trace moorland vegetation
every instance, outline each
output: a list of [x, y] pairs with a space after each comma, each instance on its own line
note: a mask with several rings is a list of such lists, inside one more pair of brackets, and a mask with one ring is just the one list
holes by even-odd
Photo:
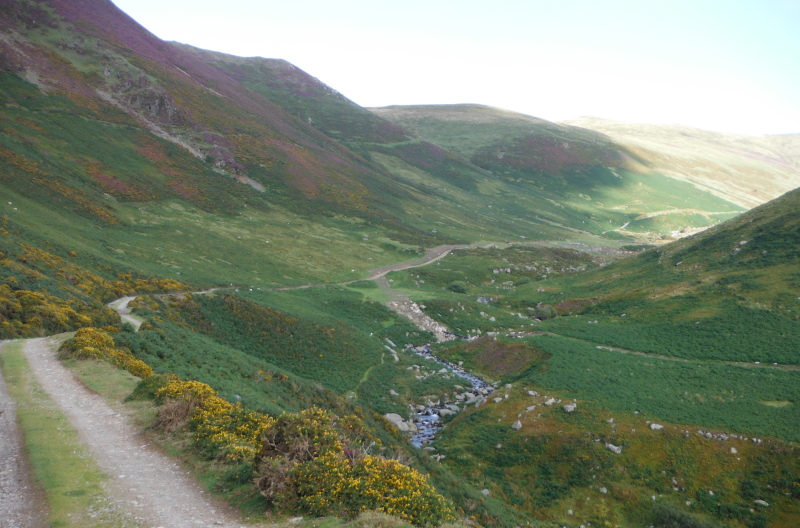
[[[645, 143], [475, 105], [365, 109], [285, 61], [240, 58], [161, 41], [105, 0], [74, 2], [6, 0], [0, 18], [0, 338], [13, 339], [73, 332], [59, 355], [80, 372], [118, 368], [140, 379], [127, 399], [148, 409], [143, 422], [152, 438], [196, 467], [210, 486], [250, 515], [366, 516], [363, 525], [432, 526], [455, 521], [482, 526], [615, 526], [777, 528], [799, 526], [800, 346], [800, 192], [777, 196], [800, 183], [791, 137], [752, 140], [670, 130]], [[408, 419], [429, 402], [447, 402], [458, 407], [430, 449], [417, 449], [383, 417], [390, 412]], [[414, 353], [412, 347], [431, 343], [436, 355], [488, 379], [498, 396], [463, 404], [463, 379]], [[442, 344], [383, 303], [407, 299], [461, 339]], [[368, 271], [399, 262], [423, 263], [426, 249], [443, 244], [470, 244], [431, 264], [393, 272], [375, 284]], [[137, 296], [129, 305], [144, 323], [136, 332], [107, 305], [122, 296]], [[722, 174], [760, 193], [695, 180], [694, 173]], [[3, 355], [4, 369], [20, 370], [21, 355]], [[670, 144], [675, 133], [695, 147], [689, 153]]]

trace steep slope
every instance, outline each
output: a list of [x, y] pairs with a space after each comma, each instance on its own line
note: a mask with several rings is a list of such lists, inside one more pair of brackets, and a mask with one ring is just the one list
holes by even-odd
[[643, 160], [654, 170], [674, 178], [685, 181], [744, 207], [755, 207], [800, 186], [800, 134], [768, 136], [745, 136], [704, 131], [687, 127], [625, 123], [593, 118], [583, 118], [565, 123], [602, 133], [618, 143], [625, 146]]
[[409, 132], [401, 127], [377, 116], [368, 110], [359, 106], [331, 87], [285, 60], [254, 57], [245, 58], [197, 48], [182, 43], [170, 43], [175, 47], [217, 67], [249, 89], [262, 95], [285, 110], [330, 136], [350, 144], [361, 142], [389, 143], [408, 140]]
[[[409, 243], [427, 245], [445, 239], [420, 230], [391, 214], [397, 206], [390, 193], [373, 191], [387, 186], [387, 177], [363, 158], [239, 83], [221, 71], [154, 37], [107, 1], [44, 3], [6, 0], [0, 8], [3, 133], [0, 143], [4, 213], [15, 238], [38, 246], [49, 241], [61, 257], [74, 250], [95, 273], [108, 266], [207, 284], [223, 282], [308, 281], [351, 269], [341, 278], [356, 278], [359, 271], [399, 259]], [[353, 243], [366, 246], [364, 251], [352, 252]]]
[[[775, 197], [800, 184], [800, 172], [789, 156], [773, 160], [766, 158], [768, 149], [759, 147], [760, 138], [738, 138], [739, 143], [732, 143], [723, 137], [699, 131], [684, 136], [679, 146], [672, 143], [663, 127], [642, 128], [641, 142], [650, 142], [650, 149], [643, 149], [625, 136], [605, 134], [606, 129], [558, 124], [504, 110], [476, 105], [432, 105], [371, 109], [377, 113], [445, 148], [456, 151], [477, 165], [505, 179], [537, 186], [539, 191], [569, 207], [621, 212], [620, 223], [610, 228], [622, 233], [664, 235], [689, 228], [708, 226], [733, 215], [729, 213]], [[680, 236], [694, 231], [687, 229]]]
[[[800, 259], [800, 190], [796, 190], [704, 232], [592, 270], [571, 272], [522, 248], [497, 254], [477, 250], [453, 254], [435, 268], [392, 276], [396, 284], [418, 288], [428, 313], [449, 325], [492, 337], [440, 346], [434, 353], [499, 382], [501, 396], [458, 415], [445, 429], [435, 447], [447, 456], [443, 465], [469, 482], [536, 518], [566, 523], [673, 526], [792, 527], [800, 519], [797, 444], [800, 438], [800, 299], [797, 294]], [[462, 288], [429, 300], [426, 296], [457, 279]]]
[[4, 42], [5, 69], [32, 80], [46, 93], [67, 93], [83, 111], [96, 116], [113, 114], [113, 110], [123, 110], [135, 122], [184, 147], [197, 157], [242, 178], [253, 177], [256, 188], [277, 184], [298, 191], [297, 195], [335, 203], [335, 195], [322, 197], [322, 186], [360, 188], [356, 180], [365, 178], [364, 169], [358, 166], [359, 160], [336, 143], [269, 102], [259, 97], [222, 72], [159, 40], [107, 1], [98, 0], [79, 3], [54, 1], [46, 4], [8, 0], [4, 4], [2, 26], [9, 36]]
[[[673, 180], [650, 174], [646, 181], [635, 174], [643, 169], [627, 150], [601, 134], [575, 127], [568, 127], [509, 112], [472, 105], [378, 109], [368, 113], [325, 84], [284, 61], [258, 58], [240, 58], [175, 44], [241, 81], [245, 85], [372, 161], [377, 169], [387, 172], [421, 203], [432, 193], [441, 198], [432, 205], [450, 217], [462, 217], [476, 233], [486, 229], [464, 212], [496, 209], [488, 212], [496, 225], [515, 220], [504, 229], [537, 239], [549, 231], [541, 224], [561, 225], [589, 233], [617, 235], [616, 229], [625, 224], [627, 237], [647, 234], [653, 239], [680, 229], [704, 226], [729, 216], [738, 208]], [[408, 116], [432, 111], [433, 107], [444, 126], [435, 126], [428, 119], [423, 127]], [[652, 207], [625, 208], [632, 195], [642, 202], [651, 202]], [[671, 193], [688, 195], [688, 200], [666, 197]], [[453, 127], [460, 120], [472, 128]], [[447, 233], [447, 226], [437, 225], [433, 228]], [[531, 128], [538, 130], [536, 137], [529, 135]], [[418, 193], [419, 186], [426, 185], [425, 192]]]
[[[41, 3], [24, 0], [3, 0], [0, 14], [3, 100], [2, 191], [11, 227], [23, 238], [54, 243], [60, 256], [74, 250], [94, 265], [133, 269], [201, 284], [303, 282], [352, 279], [374, 266], [404, 259], [408, 251], [445, 242], [502, 239], [523, 235], [533, 238], [593, 237], [587, 233], [571, 233], [552, 218], [546, 222], [529, 213], [539, 201], [530, 197], [522, 208], [510, 209], [502, 202], [515, 191], [499, 187], [494, 177], [456, 155], [413, 136], [337, 96], [304, 98], [301, 106], [289, 104], [297, 84], [308, 84], [310, 94], [331, 92], [291, 66], [258, 59], [252, 63], [272, 67], [249, 78], [211, 53], [218, 66], [200, 51], [160, 41], [107, 1]], [[287, 80], [274, 89], [264, 75], [288, 70]], [[305, 111], [312, 111], [320, 129], [310, 125]], [[345, 130], [339, 143], [335, 127]], [[342, 123], [353, 118], [350, 129]]]
[[[209, 383], [224, 398], [276, 415], [318, 405], [344, 416], [362, 416], [389, 456], [408, 457], [482, 526], [518, 526], [534, 516], [574, 525], [571, 508], [593, 523], [654, 524], [650, 497], [684, 486], [692, 495], [668, 495], [674, 505], [696, 500], [704, 514], [751, 525], [791, 526], [796, 518], [797, 456], [784, 442], [767, 440], [767, 447], [736, 437], [742, 464], [725, 444], [699, 437], [685, 443], [686, 425], [797, 440], [797, 356], [797, 194], [696, 239], [643, 254], [634, 260], [569, 278], [607, 260], [608, 251], [589, 257], [558, 248], [540, 249], [530, 239], [588, 243], [605, 248], [663, 236], [690, 225], [704, 227], [743, 209], [653, 169], [639, 152], [595, 132], [475, 106], [437, 108], [427, 127], [393, 123], [356, 105], [312, 77], [282, 61], [235, 58], [160, 41], [104, 0], [41, 2], [0, 0], [0, 127], [0, 331], [5, 338], [51, 334], [88, 326], [109, 327], [116, 344], [161, 373]], [[486, 332], [521, 330], [522, 341], [484, 340], [442, 351], [512, 385], [508, 398], [460, 413], [443, 436], [439, 460], [404, 449], [405, 439], [386, 428], [380, 413], [406, 413], [410, 405], [454, 397], [460, 378], [419, 366], [420, 359], [402, 345], [421, 345], [432, 338], [380, 304], [386, 293], [366, 281], [351, 283], [373, 268], [414, 258], [422, 247], [457, 241], [523, 241], [525, 247], [486, 249], [466, 266], [451, 266], [450, 256], [397, 281], [424, 300], [431, 315]], [[540, 405], [544, 420], [534, 422], [528, 388], [581, 401], [577, 415]], [[136, 293], [135, 312], [148, 321], [139, 333], [122, 327], [105, 302]], [[230, 477], [252, 488], [252, 472], [220, 464]], [[669, 421], [667, 442], [649, 432], [647, 420]], [[212, 296], [185, 293], [211, 284], [230, 287]], [[313, 283], [348, 282], [337, 287], [284, 289]], [[628, 459], [619, 459], [604, 444], [623, 445]], [[775, 509], [750, 511], [753, 500], [767, 500]], [[517, 437], [510, 426], [518, 419], [523, 427]], [[756, 361], [781, 364], [754, 368]]]
[[[633, 309], [627, 316], [635, 319], [637, 310], [645, 316], [665, 315], [665, 305], [689, 306], [698, 313], [697, 317], [707, 317], [722, 310], [718, 306], [724, 298], [753, 311], [763, 310], [795, 322], [800, 316], [798, 300], [791, 292], [797, 288], [797, 271], [800, 264], [800, 188], [705, 232], [658, 249], [651, 249], [632, 259], [628, 259], [583, 277], [572, 279], [569, 285], [572, 293], [592, 291], [593, 304], [613, 303], [624, 311], [627, 305]], [[780, 361], [794, 364], [800, 362], [794, 351], [790, 362], [788, 357]], [[683, 298], [693, 300], [686, 303], [676, 302]]]

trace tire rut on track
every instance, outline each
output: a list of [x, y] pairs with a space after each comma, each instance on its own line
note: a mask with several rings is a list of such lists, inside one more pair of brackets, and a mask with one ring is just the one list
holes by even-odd
[[[0, 528], [36, 528], [44, 526], [42, 509], [39, 503], [41, 498], [34, 487], [32, 477], [23, 446], [22, 435], [17, 424], [16, 405], [8, 393], [4, 377], [0, 371]], [[0, 348], [4, 347], [8, 342], [0, 342]]]

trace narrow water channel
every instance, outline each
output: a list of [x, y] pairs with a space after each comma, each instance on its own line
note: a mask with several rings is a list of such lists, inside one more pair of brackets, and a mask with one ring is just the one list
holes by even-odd
[[432, 360], [446, 368], [456, 375], [470, 382], [471, 390], [467, 389], [462, 393], [463, 399], [452, 402], [445, 402], [441, 401], [433, 405], [427, 406], [416, 414], [414, 421], [418, 431], [411, 438], [411, 442], [415, 447], [420, 448], [434, 441], [436, 433], [444, 426], [441, 416], [444, 413], [457, 413], [467, 405], [476, 404], [480, 405], [495, 389], [492, 385], [475, 375], [458, 366], [432, 355], [428, 344], [412, 349], [420, 356]]

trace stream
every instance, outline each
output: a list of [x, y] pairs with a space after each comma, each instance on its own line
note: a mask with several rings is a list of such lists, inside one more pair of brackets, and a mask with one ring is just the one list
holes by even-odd
[[428, 344], [411, 348], [417, 355], [440, 364], [454, 374], [470, 382], [471, 388], [465, 388], [456, 398], [456, 402], [435, 402], [418, 411], [413, 419], [414, 424], [417, 428], [417, 432], [412, 435], [411, 442], [416, 448], [421, 448], [435, 440], [435, 434], [444, 426], [441, 415], [458, 413], [462, 409], [459, 404], [463, 406], [473, 404], [478, 406], [485, 402], [487, 398], [495, 389], [492, 385], [475, 375], [458, 366], [432, 355]]

